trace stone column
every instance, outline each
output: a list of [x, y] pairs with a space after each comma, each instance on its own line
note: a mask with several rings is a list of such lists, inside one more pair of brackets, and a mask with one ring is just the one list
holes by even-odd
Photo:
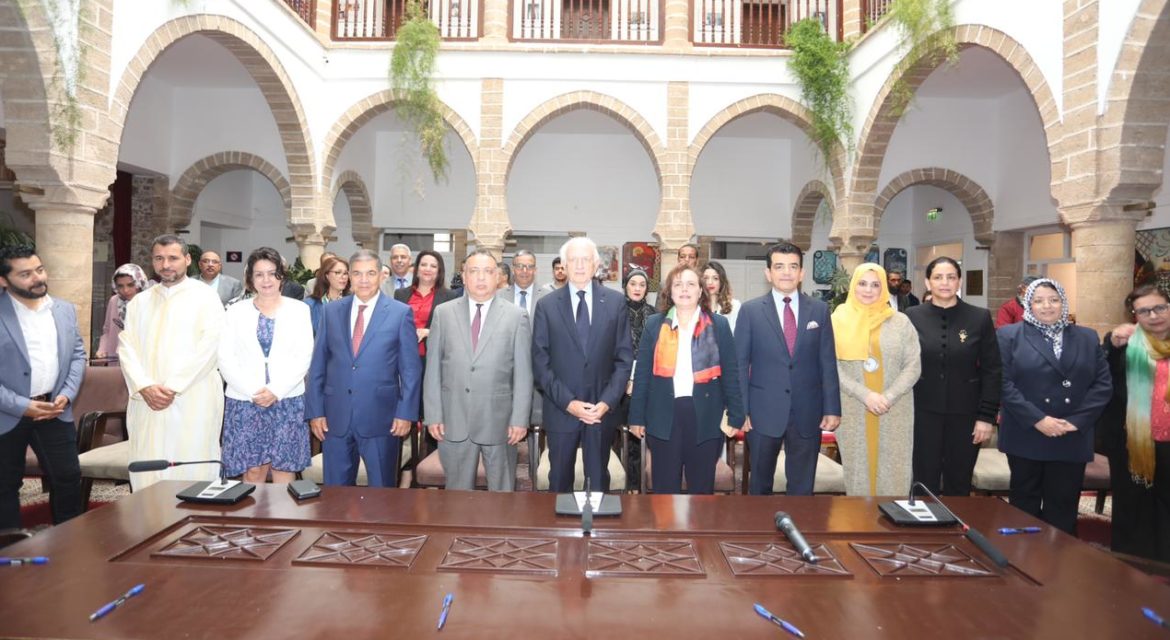
[[288, 226], [292, 231], [299, 251], [299, 255], [302, 265], [311, 270], [317, 270], [320, 266], [321, 258], [328, 240], [334, 229], [330, 227], [313, 224], [292, 224]]
[[[838, 18], [844, 21], [842, 27], [842, 34], [845, 39], [860, 37], [862, 24], [861, 0], [842, 0], [843, 15]], [[836, 33], [829, 33], [832, 38], [836, 39]]]
[[509, 15], [509, 8], [510, 0], [483, 0], [483, 17], [482, 21], [483, 27], [480, 42], [486, 44], [504, 44], [508, 43]]
[[690, 14], [691, 2], [687, 0], [665, 0], [662, 5], [664, 30], [662, 35], [663, 39], [663, 50], [670, 53], [690, 52], [694, 47], [691, 41], [690, 22]]
[[502, 255], [506, 236], [511, 230], [506, 203], [506, 177], [508, 168], [502, 152], [503, 118], [503, 80], [498, 78], [484, 78], [481, 84], [481, 131], [477, 172], [477, 189], [476, 206], [469, 227], [477, 247], [491, 252], [499, 259]]
[[1023, 276], [1023, 269], [1025, 252], [1024, 239], [1026, 234], [1022, 231], [995, 232], [988, 258], [988, 307], [993, 313], [1006, 302], [1015, 296], [1018, 285]]
[[668, 82], [666, 147], [661, 168], [661, 194], [660, 209], [653, 232], [660, 242], [661, 263], [660, 280], [677, 264], [677, 252], [681, 246], [691, 241], [694, 234], [694, 227], [691, 209], [690, 182], [693, 160], [689, 155], [689, 82]]
[[93, 291], [93, 233], [96, 208], [78, 204], [70, 204], [34, 199], [28, 204], [35, 210], [37, 254], [47, 270], [50, 295], [75, 304], [79, 329], [88, 353], [90, 352], [91, 314]]
[[1077, 324], [1095, 329], [1101, 336], [1126, 319], [1123, 303], [1124, 296], [1133, 288], [1133, 260], [1135, 248], [1135, 231], [1140, 214], [1121, 217], [1090, 220], [1072, 223], [1072, 254], [1076, 260], [1076, 284], [1075, 305]]

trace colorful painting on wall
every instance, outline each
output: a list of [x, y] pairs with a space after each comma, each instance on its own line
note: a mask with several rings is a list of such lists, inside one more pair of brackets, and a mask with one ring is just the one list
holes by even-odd
[[660, 285], [660, 253], [656, 244], [645, 242], [628, 242], [623, 245], [622, 252], [622, 281], [632, 269], [638, 268], [646, 272], [649, 280], [649, 291], [654, 292], [659, 291]]
[[1153, 229], [1137, 231], [1135, 241], [1134, 286], [1150, 283], [1156, 283], [1160, 290], [1170, 295], [1170, 228]]
[[598, 269], [596, 273], [596, 277], [603, 282], [615, 282], [619, 280], [619, 249], [615, 246], [599, 246], [598, 249], [601, 259]]
[[825, 285], [831, 283], [833, 275], [837, 268], [837, 253], [825, 250], [816, 250], [813, 255], [813, 279], [816, 284]]

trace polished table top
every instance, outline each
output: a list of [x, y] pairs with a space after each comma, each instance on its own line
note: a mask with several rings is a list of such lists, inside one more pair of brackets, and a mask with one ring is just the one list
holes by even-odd
[[[321, 497], [297, 504], [280, 485], [260, 486], [253, 496], [232, 507], [183, 504], [173, 496], [189, 483], [165, 482], [0, 551], [7, 556], [50, 556], [45, 566], [0, 567], [0, 637], [410, 637], [433, 634], [445, 593], [455, 594], [443, 636], [565, 638], [646, 635], [665, 638], [776, 637], [786, 634], [753, 613], [757, 601], [813, 638], [1170, 638], [1140, 614], [1145, 605], [1170, 618], [1170, 588], [1094, 548], [1048, 527], [1033, 535], [1000, 536], [997, 527], [1037, 525], [1037, 521], [994, 498], [946, 499], [949, 506], [984, 533], [1012, 560], [1009, 569], [999, 570], [954, 527], [939, 529], [897, 528], [878, 514], [878, 499], [834, 497], [622, 496], [623, 516], [595, 519], [593, 537], [583, 536], [576, 518], [554, 515], [555, 495], [325, 487]], [[824, 560], [814, 567], [798, 560], [772, 520], [778, 509], [789, 513]], [[146, 590], [103, 619], [90, 623], [88, 615], [140, 582]]]

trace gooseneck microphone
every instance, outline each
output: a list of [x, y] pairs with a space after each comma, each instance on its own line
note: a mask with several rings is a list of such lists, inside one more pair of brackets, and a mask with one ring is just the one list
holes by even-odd
[[965, 537], [984, 553], [999, 567], [1006, 568], [1011, 562], [984, 536], [978, 531], [971, 527], [951, 510], [932, 492], [923, 483], [916, 481], [911, 486], [908, 502], [913, 505], [915, 501], [915, 490], [920, 488], [951, 516], [957, 521], [963, 530]]
[[818, 560], [811, 548], [787, 512], [776, 512], [774, 519], [776, 527], [785, 534], [796, 550], [802, 557], [805, 561], [815, 564]]
[[128, 472], [140, 472], [161, 471], [172, 467], [193, 464], [218, 464], [222, 465], [222, 461], [218, 460], [184, 461], [170, 461], [169, 460], [148, 460], [134, 461], [129, 463], [128, 468]]

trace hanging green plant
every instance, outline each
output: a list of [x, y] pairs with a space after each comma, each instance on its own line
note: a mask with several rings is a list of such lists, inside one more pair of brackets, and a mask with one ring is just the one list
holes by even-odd
[[31, 246], [35, 244], [33, 238], [26, 233], [17, 228], [11, 214], [7, 212], [0, 212], [8, 222], [0, 220], [0, 247], [19, 246]]
[[19, 0], [16, 5], [27, 23], [33, 5], [38, 4], [42, 6], [50, 25], [50, 32], [55, 53], [53, 70], [47, 87], [46, 98], [52, 111], [50, 126], [53, 142], [59, 151], [70, 153], [76, 145], [82, 124], [82, 113], [78, 96], [78, 88], [86, 78], [87, 65], [86, 61], [88, 48], [81, 45], [83, 33], [88, 31], [87, 8], [78, 0], [69, 0], [63, 3], [40, 0]]
[[433, 76], [440, 43], [439, 29], [428, 17], [421, 0], [409, 0], [406, 9], [407, 18], [398, 29], [390, 65], [390, 84], [399, 97], [396, 109], [398, 115], [417, 135], [421, 151], [427, 161], [436, 180], [446, 177], [448, 165], [445, 144], [447, 126], [439, 108], [440, 102], [433, 85]]
[[891, 90], [891, 104], [896, 115], [902, 115], [912, 104], [914, 93], [906, 79], [912, 67], [922, 64], [933, 68], [945, 63], [952, 64], [957, 63], [959, 50], [954, 29], [954, 15], [950, 0], [894, 0], [888, 14], [901, 34], [899, 50], [905, 53], [892, 74], [895, 80]]
[[793, 25], [785, 36], [787, 46], [793, 51], [787, 64], [800, 86], [802, 100], [811, 113], [811, 129], [810, 136], [822, 153], [823, 160], [827, 165], [837, 145], [844, 144], [848, 149], [853, 149], [852, 106], [848, 91], [850, 77], [847, 56], [850, 47], [848, 43], [835, 42], [825, 30], [821, 21], [815, 18], [808, 18]]

